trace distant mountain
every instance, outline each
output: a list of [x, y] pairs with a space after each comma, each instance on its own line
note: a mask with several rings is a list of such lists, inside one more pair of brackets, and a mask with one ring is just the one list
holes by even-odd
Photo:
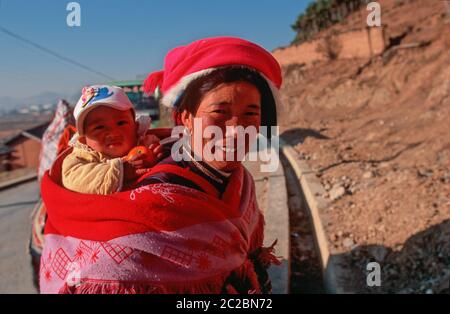
[[35, 105], [56, 104], [59, 99], [66, 99], [70, 104], [74, 104], [77, 100], [79, 96], [74, 94], [70, 95], [53, 92], [44, 92], [36, 95], [23, 98], [15, 98], [7, 96], [0, 96], [0, 112], [4, 112], [3, 113], [11, 111], [15, 109], [20, 109], [25, 107], [29, 107]]
[[30, 105], [37, 105], [42, 104], [57, 103], [58, 100], [67, 96], [58, 93], [52, 92], [44, 92], [34, 96], [28, 97], [23, 100], [24, 104], [25, 105], [29, 106]]
[[19, 106], [20, 103], [19, 100], [11, 97], [5, 96], [1, 96], [0, 99], [0, 110], [5, 111], [3, 110], [8, 111], [15, 108]]

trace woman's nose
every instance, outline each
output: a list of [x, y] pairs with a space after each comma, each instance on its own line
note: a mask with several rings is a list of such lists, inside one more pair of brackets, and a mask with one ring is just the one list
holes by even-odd
[[239, 131], [239, 129], [248, 127], [247, 121], [241, 117], [239, 116], [233, 116], [233, 117], [226, 121], [225, 125], [227, 129], [229, 129], [231, 130], [226, 132], [229, 133], [230, 133], [230, 137], [235, 136], [237, 136], [237, 134]]
[[240, 120], [238, 116], [233, 116], [228, 120], [226, 122], [226, 126], [233, 127], [239, 126], [240, 124]]
[[230, 120], [226, 124], [225, 134], [225, 138], [235, 138], [237, 137], [239, 122], [237, 118], [234, 118]]

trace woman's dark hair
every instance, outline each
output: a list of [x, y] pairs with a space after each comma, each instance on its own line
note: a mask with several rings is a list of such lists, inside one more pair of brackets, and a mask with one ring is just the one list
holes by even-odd
[[271, 90], [266, 80], [257, 72], [248, 68], [240, 66], [226, 66], [218, 69], [204, 76], [198, 78], [191, 82], [175, 104], [176, 108], [175, 116], [178, 116], [185, 110], [195, 115], [199, 104], [205, 94], [214, 89], [221, 84], [225, 83], [242, 82], [246, 82], [251, 84], [257, 88], [261, 97], [261, 125], [269, 127], [268, 134], [270, 139], [270, 126], [275, 126], [277, 122], [275, 101]]

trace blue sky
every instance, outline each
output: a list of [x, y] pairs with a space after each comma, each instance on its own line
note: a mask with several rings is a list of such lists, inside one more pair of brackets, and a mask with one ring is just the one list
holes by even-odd
[[[77, 1], [81, 7], [81, 27], [68, 27], [66, 23], [68, 0], [0, 0], [0, 25], [17, 34], [65, 56], [119, 80], [135, 79], [137, 75], [143, 75], [162, 67], [164, 55], [171, 48], [204, 37], [223, 35], [239, 36], [255, 42], [269, 50], [290, 44], [295, 35], [290, 26], [310, 1], [306, 0], [174, 0], [170, 1], [164, 0], [81, 0]], [[48, 91], [71, 95], [78, 92], [79, 88], [87, 84], [106, 82], [105, 78], [68, 64], [23, 43], [0, 32], [0, 96], [8, 96], [16, 98], [26, 97]]]

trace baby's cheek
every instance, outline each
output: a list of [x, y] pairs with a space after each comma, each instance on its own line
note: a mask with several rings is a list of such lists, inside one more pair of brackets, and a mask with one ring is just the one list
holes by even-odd
[[89, 138], [86, 139], [86, 144], [91, 148], [96, 151], [101, 152], [103, 152], [105, 149], [104, 145], [99, 141], [94, 140]]

